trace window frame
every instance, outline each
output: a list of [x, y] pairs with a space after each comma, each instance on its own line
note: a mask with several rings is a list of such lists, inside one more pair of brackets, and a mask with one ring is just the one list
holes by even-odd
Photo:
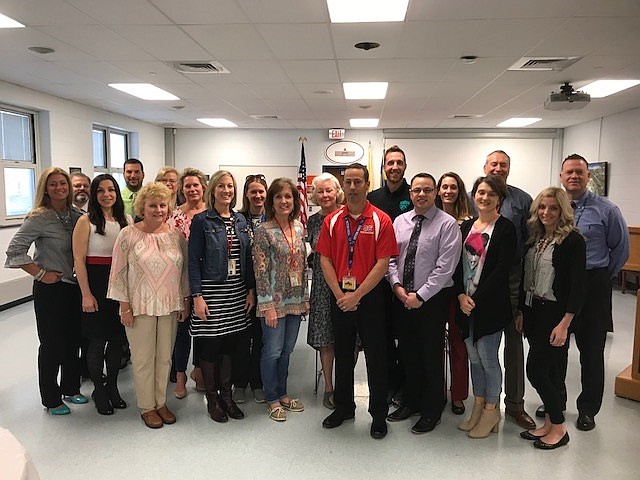
[[[92, 124], [92, 147], [93, 145], [93, 132], [98, 130], [103, 132], [103, 150], [105, 157], [106, 166], [102, 167], [94, 166], [92, 160], [93, 169], [94, 173], [93, 178], [100, 174], [107, 173], [113, 175], [117, 180], [118, 176], [113, 174], [119, 174], [123, 179], [124, 167], [112, 167], [112, 155], [110, 142], [111, 134], [120, 135], [125, 136], [125, 161], [131, 156], [130, 153], [132, 149], [132, 132], [119, 128], [111, 127], [98, 124]], [[121, 189], [124, 185], [120, 185]]]
[[29, 140], [31, 144], [31, 161], [9, 160], [5, 160], [0, 154], [0, 184], [4, 192], [0, 196], [0, 228], [5, 227], [14, 227], [22, 224], [28, 214], [8, 215], [4, 189], [5, 183], [5, 170], [9, 168], [14, 168], [29, 169], [33, 171], [33, 188], [34, 196], [40, 171], [39, 154], [39, 117], [37, 111], [6, 104], [0, 103], [0, 111], [12, 114], [22, 115], [28, 117], [31, 131]]

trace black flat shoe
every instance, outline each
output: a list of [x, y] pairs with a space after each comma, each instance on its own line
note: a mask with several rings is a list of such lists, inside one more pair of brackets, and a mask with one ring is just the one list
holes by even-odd
[[396, 422], [405, 420], [413, 415], [418, 414], [408, 407], [399, 407], [399, 408], [387, 416], [387, 420], [391, 422]]
[[388, 431], [386, 422], [384, 418], [380, 419], [374, 419], [371, 425], [370, 434], [372, 438], [377, 439], [382, 439], [386, 436]]
[[460, 415], [464, 414], [465, 410], [465, 408], [464, 404], [460, 406], [455, 405], [452, 401], [451, 409], [454, 415]]
[[436, 419], [428, 418], [423, 416], [411, 429], [411, 432], [415, 434], [424, 434], [434, 430], [436, 426], [440, 423], [440, 418]]
[[549, 444], [545, 442], [541, 439], [536, 440], [533, 445], [536, 448], [544, 450], [552, 450], [563, 446], [568, 444], [570, 439], [567, 431], [564, 436], [555, 444]]
[[596, 425], [593, 417], [589, 415], [580, 413], [577, 420], [576, 425], [577, 429], [583, 431], [589, 431], [594, 429]]
[[325, 428], [330, 429], [338, 427], [346, 420], [353, 419], [355, 414], [347, 415], [343, 415], [340, 411], [335, 410], [335, 411], [323, 420], [322, 425]]
[[537, 409], [535, 413], [535, 416], [538, 418], [545, 418], [546, 412], [545, 406], [544, 405], [540, 405]]
[[531, 433], [527, 430], [520, 432], [520, 437], [526, 440], [534, 441], [539, 439], [543, 437], [545, 435], [538, 436]]

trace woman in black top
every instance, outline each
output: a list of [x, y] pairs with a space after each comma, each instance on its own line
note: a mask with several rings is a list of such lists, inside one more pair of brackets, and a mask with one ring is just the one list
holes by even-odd
[[586, 261], [586, 248], [584, 239], [575, 228], [572, 209], [565, 191], [556, 187], [550, 187], [543, 190], [532, 203], [528, 223], [530, 235], [525, 259], [520, 303], [523, 314], [516, 319], [516, 328], [526, 334], [530, 347], [527, 363], [527, 374], [531, 383], [538, 392], [545, 406], [545, 422], [542, 427], [522, 432], [520, 437], [534, 441], [534, 446], [541, 449], [553, 449], [568, 444], [569, 437], [564, 424], [564, 383], [556, 379], [555, 370], [566, 362], [568, 329], [573, 317], [580, 311], [585, 295]]

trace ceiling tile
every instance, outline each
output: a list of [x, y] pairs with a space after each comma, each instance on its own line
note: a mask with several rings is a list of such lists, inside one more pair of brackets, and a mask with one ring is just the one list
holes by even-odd
[[329, 30], [326, 24], [260, 24], [256, 26], [266, 43], [277, 59], [282, 60], [309, 59], [331, 59], [335, 57], [331, 45]]
[[[133, 25], [158, 25], [169, 24], [172, 22], [151, 3], [146, 1], [116, 0], [66, 0], [66, 2], [72, 5], [101, 24], [108, 25], [128, 24]], [[126, 11], [126, 15], [121, 14]]]
[[179, 28], [174, 26], [136, 25], [134, 26], [125, 25], [111, 27], [119, 34], [158, 59], [166, 61], [198, 61], [213, 60], [210, 53], [203, 48]]
[[263, 39], [256, 30], [253, 25], [218, 25], [196, 26], [184, 26], [184, 31], [188, 34], [208, 51], [212, 53], [216, 60], [224, 61], [228, 59], [233, 60], [247, 60], [256, 59], [261, 60], [273, 58], [272, 54], [265, 44]]
[[198, 0], [150, 0], [154, 5], [176, 24], [185, 25], [203, 25], [231, 23], [231, 24], [246, 23], [250, 22], [243, 11], [237, 4], [235, 0], [215, 0], [215, 2]]
[[262, 0], [237, 0], [237, 2], [253, 23], [325, 23], [328, 19], [328, 11], [326, 5], [325, 0], [270, 0], [266, 2]]
[[335, 60], [285, 60], [280, 62], [291, 81], [297, 83], [339, 82], [339, 77], [337, 67]]

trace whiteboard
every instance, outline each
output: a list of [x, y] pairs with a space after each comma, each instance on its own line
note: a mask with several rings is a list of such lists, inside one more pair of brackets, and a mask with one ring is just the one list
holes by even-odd
[[524, 190], [534, 197], [543, 189], [551, 185], [558, 185], [558, 172], [553, 171], [553, 138], [533, 139], [488, 139], [478, 138], [432, 139], [428, 138], [416, 139], [403, 139], [385, 138], [385, 149], [397, 144], [406, 153], [407, 167], [405, 175], [408, 183], [416, 173], [423, 172], [430, 173], [437, 181], [444, 172], [451, 171], [458, 173], [465, 183], [466, 190], [470, 191], [476, 178], [483, 175], [483, 168], [487, 155], [494, 150], [503, 150], [511, 157], [511, 165], [508, 183]]

